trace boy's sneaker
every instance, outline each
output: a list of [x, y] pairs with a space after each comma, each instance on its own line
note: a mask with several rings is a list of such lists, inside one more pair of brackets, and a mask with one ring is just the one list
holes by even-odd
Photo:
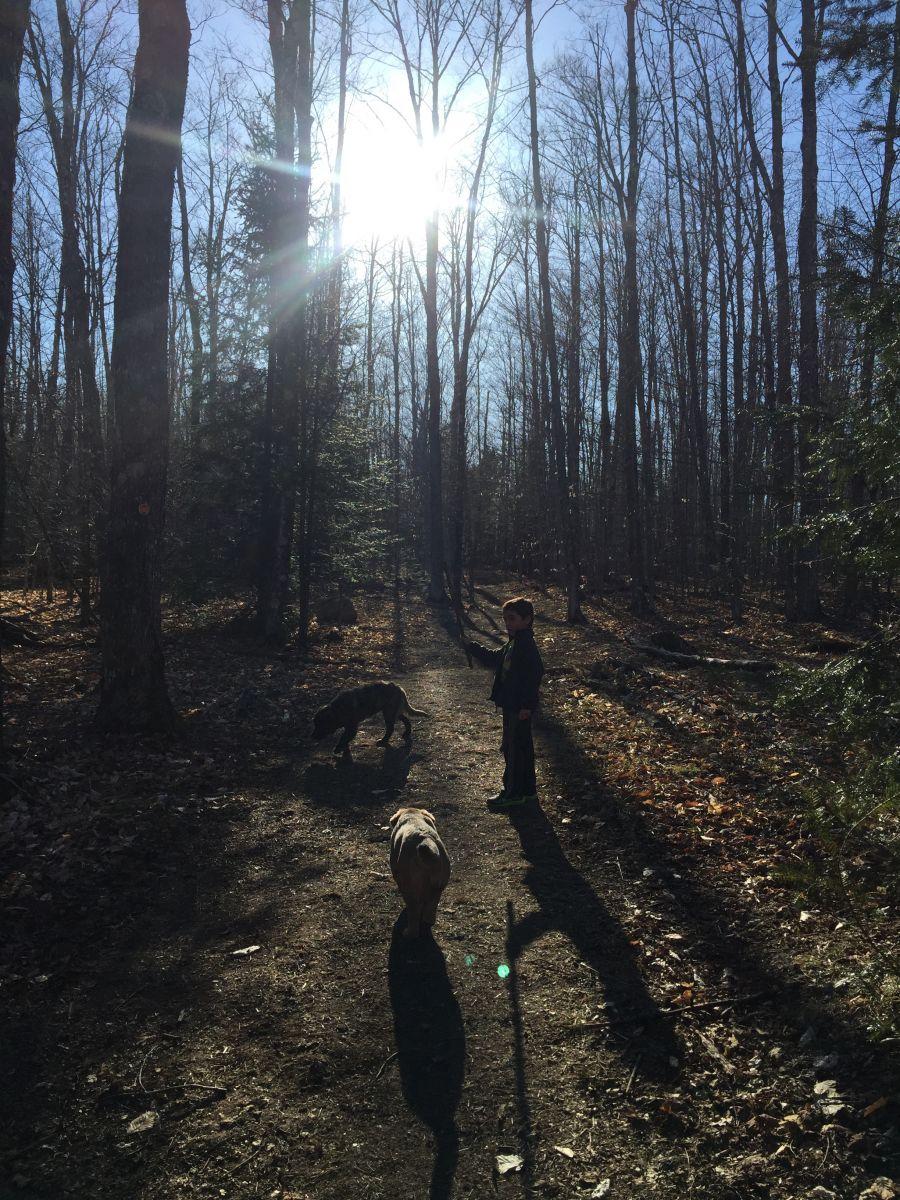
[[525, 803], [527, 797], [513, 795], [509, 795], [502, 791], [495, 796], [490, 798], [487, 802], [488, 807], [492, 808], [503, 809], [520, 806]]

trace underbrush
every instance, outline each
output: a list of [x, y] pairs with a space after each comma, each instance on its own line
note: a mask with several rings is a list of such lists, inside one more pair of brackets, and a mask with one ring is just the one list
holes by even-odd
[[880, 1034], [900, 1031], [900, 962], [896, 934], [900, 920], [900, 655], [900, 626], [894, 624], [853, 652], [816, 670], [791, 674], [778, 702], [779, 709], [801, 720], [809, 735], [823, 742], [824, 757], [833, 767], [806, 789], [804, 819], [816, 851], [806, 866], [791, 870], [789, 882], [816, 902], [829, 904], [855, 925], [872, 952], [858, 979], [871, 996]]

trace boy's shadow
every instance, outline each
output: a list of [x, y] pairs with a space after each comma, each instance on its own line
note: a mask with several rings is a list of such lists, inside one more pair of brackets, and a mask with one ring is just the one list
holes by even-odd
[[407, 741], [394, 745], [372, 747], [364, 743], [358, 747], [356, 757], [351, 753], [339, 757], [331, 756], [312, 762], [303, 774], [303, 791], [313, 803], [329, 807], [344, 808], [383, 802], [398, 795], [406, 785], [411, 768], [415, 763], [423, 760], [424, 756], [413, 751]]
[[559, 931], [571, 941], [583, 962], [595, 971], [604, 990], [611, 1023], [643, 1027], [639, 1040], [640, 1056], [635, 1065], [641, 1074], [653, 1080], [672, 1076], [671, 1058], [679, 1056], [678, 1042], [671, 1026], [647, 990], [627, 934], [617, 920], [608, 912], [591, 886], [567, 859], [549, 819], [538, 804], [508, 811], [511, 823], [517, 832], [524, 855], [530, 863], [524, 879], [539, 907], [511, 925], [508, 934], [508, 952], [514, 960], [531, 944], [550, 931]]
[[461, 1094], [465, 1067], [466, 1045], [461, 1012], [448, 976], [444, 956], [439, 946], [429, 934], [410, 941], [403, 937], [406, 915], [402, 913], [394, 927], [388, 961], [389, 990], [394, 1019], [394, 1031], [403, 1095], [412, 1110], [432, 1131], [435, 1141], [435, 1154], [429, 1193], [430, 1200], [446, 1200], [450, 1197], [459, 1154], [459, 1141], [455, 1117]]

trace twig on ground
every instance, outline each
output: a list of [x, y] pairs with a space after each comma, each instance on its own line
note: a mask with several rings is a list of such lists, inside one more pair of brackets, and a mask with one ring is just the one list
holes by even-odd
[[194, 1088], [218, 1093], [224, 1096], [228, 1094], [228, 1088], [222, 1085], [212, 1085], [188, 1080], [154, 1089], [150, 1089], [142, 1088], [145, 1095], [157, 1095]]
[[227, 1171], [226, 1174], [231, 1175], [235, 1174], [239, 1170], [253, 1160], [261, 1151], [263, 1147], [260, 1144], [249, 1156]]
[[626, 1098], [629, 1094], [635, 1078], [642, 1056], [641, 1052], [638, 1052], [623, 1094]]
[[[750, 1003], [764, 998], [773, 994], [771, 990], [767, 990], [751, 994], [697, 1002], [693, 1002], [658, 1009], [660, 1015], [677, 1015], [681, 1013], [722, 1005], [729, 1006], [741, 1003]], [[574, 1031], [587, 1031], [603, 1029], [608, 1029], [617, 1024], [633, 1023], [637, 1019], [630, 1017], [610, 1017], [603, 1020], [590, 1021], [573, 1024], [569, 1028]]]
[[144, 1068], [149, 1059], [158, 1047], [154, 1044], [147, 1053], [141, 1063], [138, 1072], [136, 1082], [144, 1094], [153, 1094], [144, 1086], [142, 1076]]
[[750, 1003], [773, 995], [772, 991], [769, 989], [764, 991], [745, 995], [695, 1002], [690, 1002], [680, 1005], [676, 1005], [658, 1010], [668, 1015], [723, 1005], [729, 1006], [740, 1003]]
[[395, 1051], [384, 1061], [375, 1076], [375, 1079], [379, 1079], [387, 1067], [391, 1063], [399, 1057], [399, 1051]]

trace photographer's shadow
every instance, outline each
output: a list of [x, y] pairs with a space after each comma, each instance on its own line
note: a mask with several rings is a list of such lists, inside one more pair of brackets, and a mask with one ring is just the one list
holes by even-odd
[[455, 1117], [461, 1094], [465, 1068], [466, 1046], [461, 1012], [448, 976], [443, 952], [429, 933], [411, 941], [402, 936], [407, 917], [402, 913], [393, 929], [388, 965], [389, 989], [394, 1019], [394, 1033], [403, 1095], [412, 1110], [434, 1135], [436, 1147], [428, 1200], [446, 1200], [450, 1197], [459, 1154], [459, 1140]]

